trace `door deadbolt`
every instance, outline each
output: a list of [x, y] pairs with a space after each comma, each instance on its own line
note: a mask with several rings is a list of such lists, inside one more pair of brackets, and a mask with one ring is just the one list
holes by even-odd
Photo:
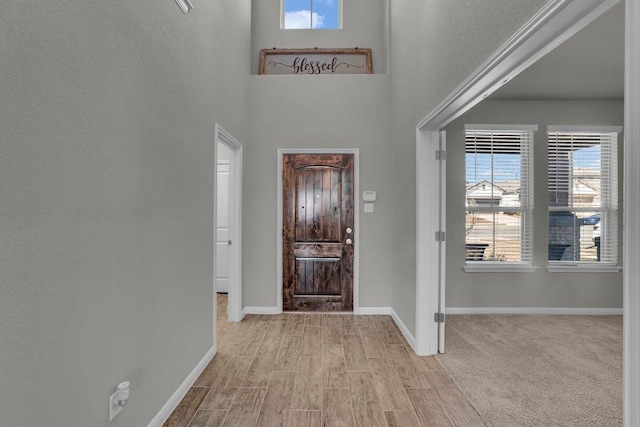
[[347, 234], [351, 234], [353, 231], [353, 229], [351, 228], [347, 228], [346, 231]]

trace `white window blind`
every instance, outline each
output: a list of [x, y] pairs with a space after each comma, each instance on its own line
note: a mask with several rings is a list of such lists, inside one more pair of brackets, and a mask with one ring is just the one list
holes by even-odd
[[466, 218], [466, 249], [465, 254], [467, 263], [472, 262], [518, 263], [531, 264], [533, 256], [532, 226], [533, 198], [533, 132], [538, 127], [525, 125], [509, 126], [465, 125], [466, 190], [465, 194]]
[[560, 262], [596, 262], [617, 265], [618, 231], [618, 160], [617, 149], [619, 128], [592, 127], [580, 129], [549, 126], [548, 133], [549, 240], [549, 260]]

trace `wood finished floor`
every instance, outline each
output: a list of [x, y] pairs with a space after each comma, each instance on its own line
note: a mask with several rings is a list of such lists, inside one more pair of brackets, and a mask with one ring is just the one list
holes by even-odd
[[226, 318], [226, 295], [218, 295], [218, 352], [166, 422], [165, 427], [260, 426], [359, 426], [368, 427], [485, 426], [484, 422], [448, 377], [434, 357], [418, 357], [410, 348], [390, 316], [356, 316], [345, 314], [317, 314], [247, 315], [241, 323], [227, 323]]

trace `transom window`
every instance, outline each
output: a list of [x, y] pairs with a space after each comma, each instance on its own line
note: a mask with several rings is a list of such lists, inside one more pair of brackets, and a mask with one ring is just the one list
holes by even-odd
[[477, 262], [489, 263], [532, 264], [533, 158], [533, 133], [538, 127], [534, 125], [465, 125], [466, 195], [465, 199], [466, 213], [466, 264]]
[[556, 126], [548, 126], [548, 166], [549, 210], [549, 260], [558, 263], [568, 262], [617, 264], [618, 232], [618, 160], [617, 149], [619, 128], [603, 127], [584, 127], [580, 128]]
[[281, 28], [286, 29], [341, 29], [341, 0], [282, 0], [282, 23]]

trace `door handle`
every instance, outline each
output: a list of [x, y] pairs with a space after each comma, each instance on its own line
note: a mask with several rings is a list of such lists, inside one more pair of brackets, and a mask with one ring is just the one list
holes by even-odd
[[348, 245], [351, 245], [353, 243], [352, 239], [346, 239], [346, 242], [344, 242]]
[[349, 227], [349, 228], [346, 229], [346, 233], [349, 234], [351, 234], [353, 231], [353, 229]]
[[227, 240], [229, 241], [227, 242], [229, 246], [232, 245], [232, 241], [231, 240]]

